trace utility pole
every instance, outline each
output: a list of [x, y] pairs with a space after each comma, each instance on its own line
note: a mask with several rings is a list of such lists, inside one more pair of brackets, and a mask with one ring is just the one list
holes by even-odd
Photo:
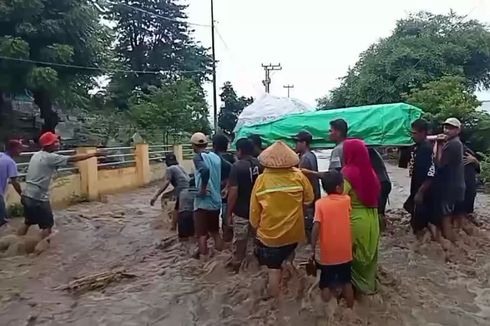
[[276, 65], [270, 64], [268, 65], [262, 64], [265, 74], [265, 78], [262, 82], [265, 87], [265, 91], [266, 93], [270, 93], [270, 89], [271, 79], [270, 72], [273, 71], [278, 71], [282, 70], [281, 64], [280, 63]]
[[216, 63], [215, 40], [215, 31], [214, 8], [214, 1], [210, 0], [211, 8], [211, 22], [212, 44], [212, 67], [213, 89], [213, 116], [214, 132], [216, 133], [218, 130], [218, 119], [217, 96], [217, 92], [216, 69]]
[[287, 89], [287, 97], [290, 98], [290, 90], [294, 88], [294, 85], [290, 84], [286, 85], [284, 85], [283, 88]]

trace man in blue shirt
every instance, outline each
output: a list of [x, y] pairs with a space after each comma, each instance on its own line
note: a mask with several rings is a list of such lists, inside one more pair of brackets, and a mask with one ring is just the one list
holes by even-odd
[[208, 144], [207, 137], [202, 133], [195, 133], [191, 138], [192, 147], [195, 154], [193, 160], [195, 168], [195, 173], [196, 187], [198, 192], [194, 202], [194, 221], [195, 233], [198, 238], [199, 251], [197, 257], [201, 254], [208, 255], [207, 238], [210, 234], [214, 240], [216, 250], [222, 250], [223, 243], [219, 231], [219, 217], [222, 206], [221, 189], [221, 158], [216, 153], [205, 150]]
[[15, 190], [21, 197], [21, 188], [19, 182], [17, 181], [18, 173], [16, 162], [15, 163], [14, 158], [20, 154], [22, 150], [22, 145], [20, 141], [14, 140], [10, 140], [6, 146], [6, 150], [4, 153], [0, 153], [0, 227], [7, 223], [6, 219], [7, 217], [6, 206], [5, 201], [5, 197], [7, 189], [9, 183], [11, 183]]

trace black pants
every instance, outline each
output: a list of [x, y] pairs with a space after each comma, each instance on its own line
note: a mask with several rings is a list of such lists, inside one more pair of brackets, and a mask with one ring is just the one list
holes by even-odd
[[389, 195], [392, 189], [391, 182], [389, 181], [385, 181], [381, 183], [381, 188], [379, 200], [378, 209], [378, 213], [382, 215], [386, 214], [385, 213], [386, 207], [388, 201]]

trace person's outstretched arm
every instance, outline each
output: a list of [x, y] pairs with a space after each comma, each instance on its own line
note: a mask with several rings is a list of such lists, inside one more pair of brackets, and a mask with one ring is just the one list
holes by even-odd
[[154, 195], [151, 200], [150, 203], [151, 207], [152, 206], [154, 205], [156, 201], [160, 196], [168, 187], [170, 183], [170, 182], [166, 176], [162, 185]]
[[105, 155], [101, 152], [94, 152], [96, 153], [80, 154], [76, 154], [68, 157], [67, 162], [69, 163], [73, 163], [83, 161], [92, 158], [97, 157], [101, 157]]

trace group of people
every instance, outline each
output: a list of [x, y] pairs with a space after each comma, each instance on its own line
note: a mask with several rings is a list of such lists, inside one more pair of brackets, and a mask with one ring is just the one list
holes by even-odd
[[448, 249], [451, 243], [457, 241], [457, 232], [460, 228], [470, 235], [474, 231], [470, 222], [473, 218], [474, 206], [477, 185], [476, 176], [480, 168], [476, 154], [461, 142], [460, 138], [461, 128], [461, 122], [455, 118], [448, 118], [443, 125], [444, 133], [436, 137], [434, 145], [428, 138], [429, 125], [427, 121], [419, 119], [412, 123], [412, 135], [415, 142], [409, 166], [411, 178], [410, 196], [403, 207], [412, 214], [411, 225], [414, 232], [420, 240], [427, 234], [431, 234], [433, 240], [440, 242], [444, 249]]
[[[260, 136], [255, 135], [237, 140], [235, 160], [225, 156], [228, 145], [228, 139], [222, 135], [215, 135], [212, 140], [212, 150], [208, 150], [208, 139], [203, 133], [195, 133], [191, 138], [194, 155], [194, 175], [188, 176], [172, 154], [167, 156], [166, 161], [168, 167], [163, 185], [151, 199], [152, 205], [171, 183], [175, 189], [176, 202], [173, 227], [177, 224], [179, 237], [184, 241], [195, 236], [199, 247], [194, 253], [195, 258], [209, 255], [208, 239], [212, 239], [216, 250], [221, 251], [227, 242], [231, 242], [233, 250], [230, 266], [235, 272], [239, 271], [248, 252], [252, 249], [260, 264], [268, 267], [270, 295], [279, 296], [282, 269], [285, 264], [291, 264], [296, 248], [308, 240], [314, 249], [319, 240], [320, 246], [320, 260], [313, 259], [321, 271], [320, 287], [325, 299], [340, 291], [330, 291], [340, 288], [350, 307], [354, 301], [351, 283], [358, 292], [369, 294], [376, 293], [376, 276], [380, 227], [391, 184], [382, 159], [377, 151], [369, 149], [362, 140], [347, 138], [348, 126], [343, 119], [330, 122], [330, 137], [337, 145], [333, 151], [329, 171], [319, 173], [317, 157], [311, 150], [313, 138], [309, 132], [301, 131], [294, 137], [296, 152], [279, 140], [263, 150]], [[328, 196], [321, 198], [321, 185]], [[220, 217], [223, 230], [220, 234]]]
[[[301, 131], [294, 137], [295, 151], [282, 141], [278, 141], [263, 150], [261, 136], [255, 135], [235, 141], [236, 156], [227, 154], [229, 141], [224, 135], [214, 135], [212, 142], [212, 150], [208, 150], [208, 137], [200, 132], [190, 137], [194, 154], [194, 175], [188, 175], [173, 153], [166, 156], [166, 175], [162, 186], [149, 202], [153, 205], [161, 194], [172, 184], [176, 200], [172, 220], [172, 229], [177, 229], [181, 240], [197, 239], [198, 246], [192, 255], [196, 258], [209, 255], [208, 240], [212, 239], [216, 250], [221, 251], [227, 243], [232, 243], [233, 253], [230, 266], [237, 273], [251, 248], [260, 264], [267, 266], [269, 290], [272, 296], [279, 296], [283, 266], [292, 263], [296, 248], [307, 241], [311, 244], [312, 254], [311, 263], [321, 272], [319, 284], [323, 299], [328, 300], [334, 295], [343, 297], [349, 306], [353, 305], [354, 290], [361, 294], [375, 294], [380, 231], [384, 226], [385, 209], [391, 189], [391, 182], [380, 154], [361, 140], [348, 138], [348, 126], [345, 120], [338, 119], [330, 122], [330, 138], [336, 145], [331, 154], [329, 170], [320, 173], [316, 155], [310, 150], [314, 139], [308, 131]], [[428, 138], [429, 124], [423, 118], [412, 122], [412, 137], [415, 142], [410, 161], [410, 195], [404, 206], [412, 215], [411, 226], [419, 239], [430, 233], [435, 240], [446, 246], [448, 241], [455, 242], [458, 228], [470, 233], [471, 229], [468, 219], [473, 210], [476, 188], [475, 175], [478, 171], [479, 165], [474, 153], [460, 142], [461, 122], [451, 117], [444, 124], [444, 135], [438, 135], [434, 145]], [[39, 225], [43, 239], [50, 236], [54, 222], [49, 200], [49, 185], [56, 169], [67, 164], [101, 156], [99, 152], [66, 156], [55, 154], [60, 145], [58, 135], [48, 132], [40, 137], [41, 150], [32, 156], [27, 172], [25, 187], [21, 189], [14, 159], [23, 149], [19, 141], [8, 141], [5, 153], [0, 153], [0, 226], [6, 222], [5, 193], [9, 181], [21, 197], [25, 215], [25, 222], [18, 231], [18, 235], [25, 235], [31, 225]], [[327, 195], [322, 197], [321, 187]], [[319, 245], [319, 257], [315, 252]]]

